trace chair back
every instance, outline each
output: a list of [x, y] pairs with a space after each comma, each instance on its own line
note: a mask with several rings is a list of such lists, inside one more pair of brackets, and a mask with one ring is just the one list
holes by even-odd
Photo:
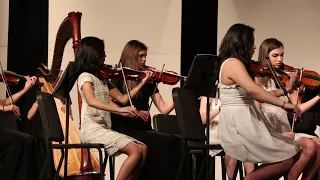
[[59, 114], [58, 115], [56, 104], [54, 98], [51, 94], [44, 92], [38, 92], [37, 94], [37, 98], [40, 115], [43, 128], [47, 137], [50, 141], [60, 142], [64, 141], [64, 135], [61, 126]]
[[172, 90], [177, 120], [179, 131], [181, 136], [187, 140], [198, 141], [203, 141], [203, 143], [206, 139], [205, 132], [205, 128], [202, 122], [199, 110], [199, 102], [197, 98], [193, 92], [187, 89], [182, 89], [177, 87]]
[[156, 131], [167, 134], [179, 134], [179, 130], [176, 117], [175, 115], [169, 115], [157, 114], [153, 116], [153, 127]]

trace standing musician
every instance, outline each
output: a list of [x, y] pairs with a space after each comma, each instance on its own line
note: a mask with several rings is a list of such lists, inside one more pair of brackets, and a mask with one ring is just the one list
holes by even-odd
[[[12, 180], [17, 180], [22, 178], [28, 180], [34, 180], [38, 179], [37, 159], [36, 155], [37, 149], [35, 140], [32, 136], [7, 127], [6, 128], [6, 124], [2, 124], [5, 121], [3, 119], [2, 123], [0, 121], [0, 169], [1, 179]], [[20, 117], [20, 110], [15, 104], [23, 95], [27, 93], [36, 82], [37, 78], [33, 76], [33, 77], [25, 76], [26, 82], [24, 88], [10, 97], [0, 100], [0, 109], [1, 113], [8, 112], [12, 112], [15, 116]]]
[[[113, 129], [121, 133], [123, 133], [133, 137], [141, 141], [147, 145], [148, 149], [148, 153], [146, 163], [141, 175], [140, 179], [147, 180], [168, 179], [172, 178], [173, 170], [170, 166], [171, 161], [175, 161], [170, 158], [170, 154], [175, 152], [171, 150], [174, 148], [173, 142], [175, 142], [172, 138], [150, 130], [152, 130], [149, 108], [150, 109], [149, 99], [152, 99], [151, 103], [153, 102], [160, 112], [162, 114], [168, 114], [173, 110], [174, 106], [173, 100], [167, 103], [163, 99], [159, 91], [155, 82], [151, 82], [144, 85], [136, 95], [132, 95], [132, 103], [135, 108], [137, 108], [137, 117], [128, 117], [112, 114], [112, 119]], [[148, 48], [145, 44], [137, 40], [131, 40], [125, 45], [120, 58], [120, 62], [124, 68], [125, 67], [140, 71], [145, 69]], [[125, 87], [127, 82], [128, 89], [131, 90], [138, 86], [140, 83], [134, 80], [127, 80], [126, 84], [121, 77], [112, 79], [112, 84], [123, 93], [127, 92]], [[123, 102], [115, 101], [119, 106], [123, 106]]]
[[[147, 152], [147, 148], [145, 144], [133, 138], [115, 131], [111, 129], [111, 125], [110, 112], [120, 114], [126, 117], [137, 117], [137, 112], [136, 108], [129, 106], [123, 107], [119, 107], [109, 102], [110, 96], [118, 101], [125, 103], [129, 100], [127, 95], [122, 94], [107, 81], [104, 85], [99, 76], [100, 69], [104, 66], [105, 56], [104, 43], [101, 39], [94, 37], [85, 37], [80, 42], [75, 57], [75, 72], [72, 79], [78, 78], [78, 86], [82, 101], [81, 116], [82, 121], [80, 135], [81, 141], [84, 143], [100, 143], [104, 144], [109, 156], [116, 155], [120, 153], [124, 153], [128, 156], [122, 165], [117, 176], [117, 180], [124, 180], [128, 179], [133, 180], [137, 180], [139, 176], [140, 171], [144, 164]], [[141, 85], [130, 91], [130, 93], [135, 94], [138, 92], [140, 87], [151, 77], [151, 73], [146, 73], [146, 77], [142, 80]]]
[[[320, 166], [320, 140], [318, 137], [310, 135], [303, 133], [295, 133], [291, 132], [291, 129], [287, 114], [287, 112], [280, 107], [271, 104], [265, 103], [261, 103], [257, 102], [256, 104], [262, 111], [272, 127], [279, 133], [285, 133], [291, 136], [301, 145], [303, 149], [316, 149], [316, 156], [313, 163], [311, 163], [309, 170], [313, 175]], [[297, 73], [290, 73], [290, 79], [287, 81], [285, 89], [289, 92], [289, 99], [285, 95], [283, 91], [272, 78], [268, 77], [264, 77], [256, 78], [257, 83], [271, 94], [275, 96], [279, 97], [286, 102], [290, 101], [295, 104], [297, 103], [300, 108], [302, 113], [306, 112], [313, 106], [320, 101], [320, 96], [316, 96], [308, 101], [303, 103], [297, 101], [298, 91], [294, 87], [294, 83], [296, 79]], [[271, 65], [275, 68], [279, 68], [283, 65], [284, 47], [282, 43], [278, 40], [274, 38], [270, 38], [263, 41], [260, 47], [259, 53], [259, 57], [258, 61], [261, 63], [265, 63], [265, 61], [270, 60]], [[303, 177], [306, 178], [311, 178], [309, 177]]]

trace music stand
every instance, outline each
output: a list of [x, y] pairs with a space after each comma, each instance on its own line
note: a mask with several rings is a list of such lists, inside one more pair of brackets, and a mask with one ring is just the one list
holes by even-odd
[[[74, 62], [69, 62], [68, 66], [67, 66], [59, 80], [59, 81], [54, 90], [52, 94], [55, 97], [61, 100], [66, 106], [66, 118], [65, 137], [65, 144], [68, 144], [69, 130], [69, 114], [70, 98], [70, 94], [69, 94], [76, 80], [76, 78], [71, 78], [75, 71]], [[65, 170], [67, 169], [68, 151], [68, 149], [65, 150], [65, 156], [64, 165]], [[67, 177], [67, 171], [65, 171], [64, 177]]]
[[[210, 118], [209, 114], [210, 112], [209, 97], [215, 97], [216, 90], [215, 87], [215, 83], [217, 79], [218, 75], [217, 77], [216, 61], [218, 57], [216, 55], [208, 54], [197, 54], [194, 59], [190, 69], [188, 73], [186, 81], [184, 84], [183, 88], [191, 90], [198, 97], [202, 96], [206, 96], [207, 98], [206, 115], [206, 144], [209, 145], [209, 130]], [[206, 179], [208, 180], [209, 179], [208, 170], [208, 163], [209, 149], [206, 150], [206, 155], [205, 159], [206, 163]]]

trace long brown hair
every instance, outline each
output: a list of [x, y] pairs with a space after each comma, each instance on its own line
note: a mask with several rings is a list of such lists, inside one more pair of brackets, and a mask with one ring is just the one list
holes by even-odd
[[[258, 62], [264, 64], [266, 63], [266, 59], [269, 55], [269, 54], [272, 50], [277, 49], [282, 47], [282, 48], [284, 47], [282, 42], [281, 42], [275, 38], [267, 38], [269, 39], [265, 39], [261, 44], [259, 50]], [[261, 81], [264, 86], [267, 87], [267, 84], [268, 78], [261, 78]]]
[[[138, 70], [138, 59], [139, 51], [146, 50], [148, 50], [148, 47], [143, 43], [137, 40], [131, 40], [125, 45], [120, 58], [120, 62], [121, 62], [123, 67], [128, 67], [133, 69]], [[137, 84], [137, 82], [136, 81], [128, 80], [127, 81], [129, 91], [133, 89]], [[125, 92], [125, 85], [123, 82], [123, 88]], [[120, 63], [119, 64], [120, 66]]]

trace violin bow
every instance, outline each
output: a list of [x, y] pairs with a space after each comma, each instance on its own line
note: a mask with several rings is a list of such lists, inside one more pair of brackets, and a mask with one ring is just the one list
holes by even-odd
[[277, 84], [281, 89], [283, 92], [285, 97], [286, 96], [288, 98], [289, 102], [291, 102], [289, 97], [288, 94], [289, 94], [287, 90], [285, 88], [281, 83], [281, 82], [276, 73], [276, 71], [272, 64], [271, 63], [270, 59], [269, 58], [268, 56], [266, 59], [267, 65], [268, 63], [269, 68], [271, 71]]
[[121, 67], [120, 68], [123, 76], [123, 80], [125, 84], [126, 89], [130, 104], [131, 107], [133, 107], [132, 100], [130, 93], [130, 90], [129, 92], [128, 87], [125, 76], [123, 69], [123, 67], [121, 61], [119, 62], [121, 63], [119, 63]]
[[[11, 91], [10, 91], [8, 83], [6, 78], [4, 74], [4, 72], [1, 61], [0, 62], [1, 75], [4, 83], [5, 83], [6, 87], [6, 91], [9, 96], [9, 97], [11, 100], [11, 105], [15, 105], [14, 101], [13, 100]], [[21, 117], [19, 116], [15, 117], [20, 121], [22, 121]]]
[[266, 59], [267, 65], [268, 63], [269, 68], [271, 71], [278, 86], [282, 89], [284, 94], [288, 99], [290, 103], [292, 103], [288, 95], [289, 94], [287, 90], [285, 88], [281, 83], [281, 82], [276, 73], [276, 71], [271, 63], [270, 59], [269, 58], [268, 56]]
[[[152, 104], [156, 89], [157, 89], [159, 83], [157, 82], [156, 81], [156, 86], [154, 88], [153, 93], [151, 97], [151, 101], [149, 105], [148, 111], [150, 112], [150, 109]], [[161, 71], [159, 75], [159, 79], [160, 78], [164, 70], [165, 65], [164, 63]]]
[[[292, 133], [294, 131], [295, 121], [298, 119], [296, 114], [294, 114], [293, 118], [292, 127], [292, 131], [291, 129]], [[296, 99], [296, 104], [298, 104], [299, 95], [300, 91], [300, 86], [297, 88], [298, 92]], [[302, 68], [300, 72], [300, 83], [302, 79], [302, 74], [304, 70], [304, 68]]]
[[[276, 71], [272, 65], [270, 60], [268, 56], [266, 59], [266, 61], [273, 75], [278, 86], [283, 90], [284, 94], [288, 99], [288, 100], [291, 104], [293, 102], [290, 99], [288, 94], [289, 94], [288, 92], [283, 85], [282, 85], [280, 80], [276, 74]], [[292, 131], [293, 133], [294, 123], [297, 118], [296, 113], [294, 116], [292, 127]]]

